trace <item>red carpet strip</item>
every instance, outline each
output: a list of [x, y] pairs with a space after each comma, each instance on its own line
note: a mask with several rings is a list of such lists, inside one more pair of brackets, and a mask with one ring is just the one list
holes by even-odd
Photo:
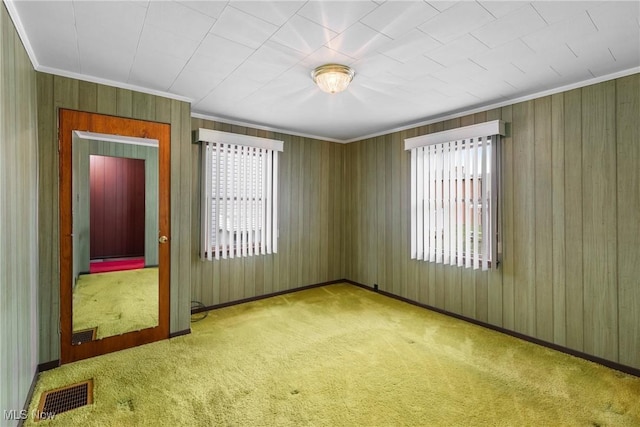
[[97, 273], [137, 269], [144, 268], [144, 258], [132, 258], [132, 259], [109, 261], [95, 261], [90, 263], [90, 274]]

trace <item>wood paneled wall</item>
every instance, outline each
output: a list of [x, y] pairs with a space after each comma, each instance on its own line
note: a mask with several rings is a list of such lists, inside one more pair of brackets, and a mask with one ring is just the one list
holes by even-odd
[[38, 281], [37, 259], [38, 253], [38, 238], [41, 233], [38, 228], [37, 179], [37, 156], [36, 75], [4, 4], [0, 4], [0, 326], [0, 418], [0, 425], [17, 426], [18, 420], [8, 420], [6, 411], [14, 410], [19, 412], [25, 404], [38, 363], [37, 285]]
[[[189, 104], [116, 88], [38, 73], [39, 151], [39, 228], [42, 233], [39, 257], [40, 363], [58, 359], [58, 287], [57, 151], [55, 133], [58, 107], [172, 123], [172, 221], [171, 332], [189, 329], [190, 299], [213, 305], [327, 281], [345, 278], [369, 285], [378, 284], [383, 290], [455, 313], [633, 367], [640, 368], [640, 275], [639, 214], [640, 210], [639, 75], [635, 75], [526, 102], [345, 145], [190, 118]], [[498, 271], [478, 272], [413, 261], [409, 257], [409, 156], [403, 149], [404, 138], [500, 118], [509, 124], [503, 147], [503, 261]], [[200, 127], [285, 140], [280, 166], [280, 224], [279, 253], [267, 256], [210, 262], [199, 261], [200, 193], [200, 147], [191, 143], [191, 130]]]
[[[640, 368], [640, 87], [640, 74], [635, 75], [460, 118], [349, 144], [345, 148], [345, 213], [342, 226], [347, 278], [368, 285], [378, 284], [380, 289], [426, 304], [635, 368]], [[498, 270], [481, 272], [409, 260], [409, 154], [402, 149], [405, 138], [494, 119], [507, 121], [508, 136], [503, 139], [503, 262]]]
[[39, 166], [39, 227], [41, 234], [38, 259], [40, 275], [39, 296], [40, 364], [59, 359], [59, 274], [58, 161], [57, 133], [58, 107], [171, 124], [171, 293], [170, 332], [186, 331], [190, 326], [191, 239], [190, 223], [192, 202], [190, 192], [192, 152], [190, 120], [190, 105], [184, 102], [113, 87], [37, 72], [37, 86]]
[[144, 229], [144, 253], [146, 266], [154, 266], [158, 265], [159, 249], [157, 244], [159, 225], [159, 196], [158, 192], [159, 180], [159, 168], [158, 149], [155, 147], [148, 147], [137, 145], [129, 145], [120, 147], [127, 144], [116, 144], [115, 149], [112, 144], [92, 140], [91, 145], [90, 154], [95, 154], [105, 156], [109, 156], [122, 157], [130, 159], [139, 159], [143, 160], [145, 164], [144, 171], [144, 204], [145, 208]]
[[640, 217], [640, 119], [640, 75], [618, 80], [615, 87], [616, 93], [615, 133], [616, 147], [615, 160], [617, 217], [616, 218], [617, 250], [616, 254], [617, 294], [619, 362], [626, 365], [640, 367]]
[[89, 185], [90, 155], [96, 155], [143, 160], [145, 164], [144, 171], [145, 176], [144, 207], [146, 205], [144, 223], [144, 249], [145, 265], [150, 266], [158, 265], [158, 247], [157, 243], [158, 235], [158, 149], [153, 147], [74, 138], [73, 143], [73, 161], [74, 167], [72, 180], [75, 188], [73, 201], [75, 214], [74, 219], [74, 278], [79, 273], [89, 272], [90, 256], [89, 240], [91, 235], [90, 224], [90, 192]]
[[[128, 158], [97, 155], [91, 155], [90, 160], [90, 258], [127, 257], [144, 256], [145, 228], [145, 160]], [[153, 212], [153, 207], [149, 206], [149, 212]], [[153, 247], [159, 246], [154, 242]]]
[[204, 128], [249, 135], [284, 140], [284, 150], [279, 157], [279, 233], [277, 254], [215, 261], [199, 261], [200, 225], [200, 185], [201, 163], [198, 145], [193, 144], [190, 176], [181, 178], [190, 178], [191, 222], [192, 243], [190, 257], [185, 260], [185, 267], [192, 268], [192, 299], [208, 306], [344, 278], [342, 240], [343, 173], [344, 167], [343, 157], [344, 145], [312, 139], [256, 130], [199, 119], [192, 119], [192, 129]]

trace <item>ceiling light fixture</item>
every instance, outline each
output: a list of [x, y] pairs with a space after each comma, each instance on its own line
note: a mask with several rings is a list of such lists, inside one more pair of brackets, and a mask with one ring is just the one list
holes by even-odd
[[351, 68], [347, 66], [338, 64], [325, 64], [314, 69], [311, 73], [312, 79], [322, 91], [329, 93], [338, 93], [344, 91], [352, 80], [356, 72]]

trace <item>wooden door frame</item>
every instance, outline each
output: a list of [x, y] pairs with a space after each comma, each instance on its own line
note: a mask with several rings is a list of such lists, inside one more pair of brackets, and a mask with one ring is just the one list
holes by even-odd
[[[167, 124], [64, 109], [60, 108], [58, 116], [59, 120], [59, 193], [60, 269], [60, 311], [61, 349], [60, 362], [63, 364], [164, 339], [169, 338], [170, 279], [170, 144], [171, 126]], [[72, 346], [72, 334], [73, 330], [72, 315], [73, 268], [72, 203], [72, 131], [80, 131], [155, 139], [159, 141], [158, 153], [159, 169], [159, 236], [169, 236], [169, 241], [159, 246], [159, 311], [158, 326], [111, 337]]]

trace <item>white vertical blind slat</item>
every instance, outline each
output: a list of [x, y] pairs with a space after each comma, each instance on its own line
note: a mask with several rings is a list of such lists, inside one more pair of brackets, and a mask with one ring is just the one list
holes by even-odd
[[490, 206], [488, 198], [489, 181], [488, 180], [488, 170], [489, 166], [488, 161], [488, 142], [487, 138], [483, 138], [482, 159], [482, 176], [481, 183], [482, 203], [481, 201], [482, 209], [482, 239], [481, 262], [481, 267], [483, 271], [488, 270], [488, 262], [489, 248], [488, 243], [490, 240], [489, 236], [491, 231], [490, 229], [488, 220], [490, 212]]
[[449, 203], [450, 194], [449, 179], [449, 173], [451, 162], [450, 154], [451, 155], [450, 149], [451, 143], [443, 143], [443, 168], [441, 184], [443, 188], [443, 204], [442, 208], [443, 212], [443, 244], [441, 249], [443, 257], [442, 262], [449, 265], [449, 259], [450, 221], [449, 212], [450, 214]]
[[437, 231], [436, 230], [436, 222], [437, 196], [436, 192], [437, 172], [437, 147], [433, 146], [429, 146], [429, 163], [430, 175], [429, 184], [430, 188], [429, 215], [429, 233], [428, 237], [429, 257], [430, 262], [436, 262], [436, 252], [435, 247]]
[[249, 157], [251, 165], [251, 168], [249, 172], [250, 186], [250, 194], [249, 201], [251, 222], [250, 220], [249, 243], [249, 255], [251, 256], [255, 255], [256, 243], [256, 215], [257, 215], [256, 208], [256, 161], [255, 148], [251, 148]]
[[264, 156], [266, 160], [266, 169], [264, 181], [265, 185], [264, 185], [266, 213], [265, 230], [265, 253], [272, 253], [272, 214], [273, 208], [272, 204], [273, 200], [272, 187], [272, 153], [265, 150]]
[[229, 218], [228, 222], [229, 226], [228, 237], [229, 235], [229, 258], [235, 258], [235, 250], [234, 237], [237, 231], [236, 226], [236, 212], [235, 201], [236, 181], [235, 176], [237, 176], [237, 168], [236, 161], [237, 157], [236, 155], [237, 147], [231, 146], [229, 150], [229, 163], [230, 165], [229, 182], [228, 186], [229, 190], [228, 198], [229, 202]]
[[[412, 185], [410, 195], [410, 218], [411, 222], [410, 249], [410, 253], [411, 259], [419, 259], [417, 251], [417, 242], [419, 234], [417, 232], [417, 224], [418, 218], [417, 213], [418, 197], [417, 184], [416, 185]], [[418, 183], [417, 176], [418, 176], [417, 169], [417, 150], [411, 150], [410, 155], [411, 166], [410, 170], [411, 176], [411, 182], [414, 183], [414, 182]]]
[[429, 213], [431, 200], [431, 185], [430, 176], [432, 168], [431, 167], [431, 157], [429, 153], [429, 147], [422, 147], [424, 156], [423, 161], [423, 195], [422, 193], [423, 200], [423, 224], [424, 230], [423, 234], [417, 238], [422, 241], [423, 249], [423, 256], [419, 259], [426, 261], [430, 260], [431, 250], [431, 246], [429, 237], [432, 235], [432, 226]]
[[481, 200], [479, 187], [481, 172], [481, 147], [479, 139], [475, 138], [475, 149], [472, 154], [474, 161], [473, 192], [473, 269], [479, 269], [479, 230], [481, 226], [481, 222], [478, 217], [479, 205], [480, 200]]
[[447, 256], [448, 260], [447, 263], [453, 265], [455, 264], [456, 260], [457, 236], [456, 232], [457, 226], [457, 207], [456, 202], [457, 192], [456, 194], [457, 186], [456, 164], [457, 160], [457, 145], [454, 140], [450, 145], [450, 149], [449, 178], [447, 182], [449, 195], [448, 200], [449, 232], [449, 244]]
[[443, 156], [444, 147], [441, 145], [437, 147], [436, 166], [436, 180], [435, 184], [436, 188], [436, 221], [435, 228], [436, 232], [435, 247], [435, 257], [437, 263], [442, 263], [443, 218], [443, 194], [442, 187], [444, 154]]
[[278, 223], [278, 193], [278, 183], [277, 179], [278, 175], [278, 153], [274, 151], [271, 154], [273, 160], [272, 161], [273, 164], [272, 173], [270, 177], [270, 183], [266, 184], [271, 188], [273, 193], [272, 202], [272, 225], [271, 223], [272, 241], [271, 243], [272, 247], [272, 253], [277, 253], [278, 246], [277, 243], [279, 234]]
[[472, 194], [471, 179], [472, 181], [472, 147], [471, 142], [467, 139], [467, 148], [465, 151], [465, 195], [464, 199], [466, 215], [465, 216], [465, 250], [464, 254], [465, 258], [465, 267], [469, 269], [472, 265], [471, 240], [473, 229]]
[[493, 141], [491, 137], [486, 137], [486, 160], [487, 168], [486, 166], [487, 174], [486, 179], [483, 183], [486, 187], [486, 191], [484, 199], [484, 203], [487, 209], [486, 220], [486, 233], [484, 234], [485, 252], [485, 257], [487, 260], [487, 269], [491, 268], [489, 260], [493, 260], [492, 253], [492, 246], [494, 230], [492, 219], [496, 214], [493, 208], [492, 197], [493, 199], [493, 190], [492, 185], [494, 172], [492, 169], [493, 162], [492, 161]]
[[416, 150], [417, 156], [417, 164], [418, 172], [416, 189], [417, 193], [416, 220], [416, 226], [415, 231], [417, 243], [417, 247], [416, 251], [418, 259], [424, 259], [424, 240], [417, 236], [423, 236], [424, 230], [424, 155], [424, 147], [421, 147]]
[[449, 174], [449, 196], [448, 200], [449, 204], [449, 239], [450, 239], [448, 255], [448, 264], [453, 265], [455, 264], [456, 254], [456, 245], [457, 241], [456, 236], [457, 219], [455, 202], [456, 194], [456, 171], [457, 149], [457, 141], [450, 142], [450, 167], [448, 172]]
[[218, 229], [220, 232], [220, 249], [222, 253], [222, 259], [227, 259], [227, 240], [226, 236], [227, 220], [227, 184], [228, 180], [227, 178], [228, 168], [227, 161], [228, 157], [226, 152], [227, 148], [225, 144], [220, 144], [220, 161], [221, 175], [220, 186], [221, 192], [220, 203], [221, 207], [220, 214], [220, 222], [218, 225]]
[[245, 173], [242, 178], [245, 181], [246, 191], [244, 200], [246, 212], [246, 253], [248, 257], [252, 255], [253, 238], [252, 233], [253, 226], [252, 205], [252, 182], [251, 177], [253, 166], [252, 156], [253, 148], [251, 147], [246, 147], [246, 166]]
[[[248, 244], [247, 233], [248, 228], [247, 223], [248, 218], [246, 204], [246, 193], [247, 189], [245, 180], [240, 178], [239, 181], [240, 184], [238, 193], [239, 201], [239, 238], [238, 243], [240, 246], [240, 253], [242, 257], [246, 257]], [[246, 158], [247, 148], [244, 146], [239, 146], [240, 153], [239, 172], [240, 177], [245, 176], [247, 167], [246, 162], [247, 164]]]
[[201, 254], [206, 257], [207, 260], [213, 260], [213, 255], [212, 250], [208, 243], [211, 237], [211, 215], [212, 213], [210, 208], [211, 204], [211, 181], [209, 178], [212, 176], [211, 159], [209, 152], [211, 148], [208, 143], [203, 143], [201, 147], [202, 157], [202, 178], [204, 189], [205, 201], [201, 207], [201, 212], [203, 224], [201, 231]]
[[204, 194], [205, 198], [204, 203], [201, 203], [201, 215], [203, 223], [203, 227], [201, 229], [201, 246], [200, 250], [203, 258], [211, 260], [213, 255], [211, 249], [207, 247], [207, 243], [210, 239], [211, 225], [210, 219], [211, 215], [210, 206], [210, 196], [208, 197], [207, 187], [210, 183], [211, 170], [209, 163], [211, 159], [208, 153], [210, 148], [208, 143], [203, 143], [201, 147], [202, 159], [201, 158], [202, 176], [202, 184], [204, 187]]
[[277, 252], [277, 173], [277, 150], [239, 145], [220, 143], [203, 142], [202, 149], [202, 193], [201, 258], [205, 260], [216, 260]]
[[[215, 246], [209, 245], [209, 250], [215, 252], [215, 257], [218, 261], [220, 258], [220, 251], [216, 249], [220, 246], [219, 226], [221, 207], [219, 196], [213, 197], [215, 206], [215, 210], [213, 213], [212, 224], [211, 228], [212, 228], [210, 235], [213, 234], [214, 238]], [[215, 157], [212, 161], [212, 166], [215, 166], [213, 188], [219, 188], [221, 179], [220, 158], [220, 144], [215, 144]]]
[[255, 148], [255, 164], [256, 162], [255, 177], [254, 201], [256, 212], [255, 238], [256, 240], [255, 251], [256, 255], [264, 254], [263, 247], [263, 230], [264, 224], [263, 197], [263, 188], [262, 184], [263, 180], [263, 169], [262, 148]]
[[[491, 200], [491, 221], [490, 219], [491, 229], [490, 250], [492, 263], [493, 261], [497, 267], [498, 257], [498, 242], [499, 222], [500, 210], [498, 206], [500, 169], [496, 167], [492, 167], [490, 181], [491, 188], [491, 192], [490, 196]], [[491, 165], [499, 165], [499, 158], [500, 136], [496, 135], [491, 138]]]
[[463, 235], [464, 227], [464, 210], [463, 187], [464, 178], [463, 167], [464, 153], [465, 153], [463, 141], [457, 141], [458, 148], [457, 152], [456, 173], [457, 197], [456, 201], [457, 213], [457, 228], [456, 232], [457, 236], [457, 249], [456, 253], [457, 261], [457, 266], [463, 266], [464, 233]]
[[[266, 204], [267, 192], [266, 185], [261, 185], [262, 192], [261, 196], [260, 205], [260, 233], [261, 237], [260, 246], [260, 254], [266, 254], [266, 227], [267, 219]], [[262, 167], [261, 172], [261, 178], [260, 176], [261, 183], [266, 183], [266, 165], [267, 161], [266, 156], [262, 148], [259, 151], [259, 156], [258, 160]]]

